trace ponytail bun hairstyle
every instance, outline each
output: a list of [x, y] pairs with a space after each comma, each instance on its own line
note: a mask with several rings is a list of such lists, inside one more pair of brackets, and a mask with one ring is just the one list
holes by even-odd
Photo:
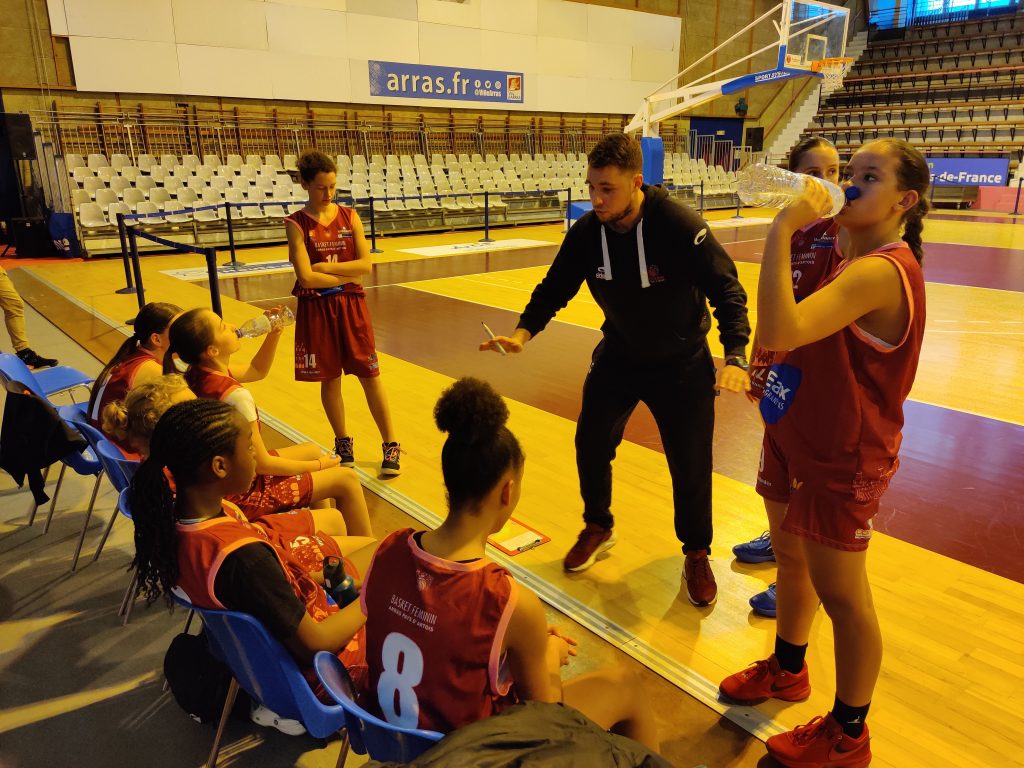
[[169, 345], [164, 358], [163, 368], [164, 374], [175, 373], [174, 354], [189, 365], [197, 365], [208, 347], [214, 343], [214, 329], [209, 317], [211, 310], [203, 308], [196, 308], [183, 313], [171, 325], [169, 333]]
[[150, 440], [154, 429], [161, 416], [172, 406], [175, 397], [189, 388], [184, 378], [177, 374], [167, 374], [154, 381], [139, 385], [131, 390], [123, 401], [116, 401], [107, 405], [101, 414], [103, 431], [107, 434], [112, 435], [122, 444], [132, 445], [143, 453], [148, 453]]
[[86, 412], [92, 414], [95, 406], [95, 402], [112, 369], [132, 356], [139, 347], [149, 349], [149, 343], [153, 334], [162, 334], [175, 316], [182, 312], [181, 308], [173, 304], [158, 302], [152, 302], [144, 306], [138, 313], [133, 322], [133, 334], [123, 342], [113, 357], [104, 367], [94, 382]]
[[525, 456], [517, 439], [507, 427], [509, 411], [501, 396], [487, 383], [478, 379], [466, 377], [457, 381], [444, 391], [435, 406], [434, 419], [439, 430], [448, 434], [442, 450], [442, 470], [450, 511], [456, 511], [476, 505], [490, 493], [510, 468], [520, 469], [525, 461]]

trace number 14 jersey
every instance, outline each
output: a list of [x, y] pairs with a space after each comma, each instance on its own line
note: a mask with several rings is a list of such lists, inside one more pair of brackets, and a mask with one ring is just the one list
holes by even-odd
[[494, 714], [516, 701], [501, 651], [508, 623], [515, 608], [518, 586], [506, 570], [484, 558], [466, 563], [444, 560], [421, 549], [411, 528], [394, 532], [381, 543], [367, 572], [361, 595], [362, 610], [367, 617], [366, 634], [368, 668], [367, 708], [394, 725], [447, 732]]

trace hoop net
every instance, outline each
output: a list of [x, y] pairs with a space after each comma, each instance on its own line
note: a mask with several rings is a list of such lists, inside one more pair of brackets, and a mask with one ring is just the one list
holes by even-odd
[[850, 57], [826, 58], [811, 62], [811, 70], [822, 74], [823, 80], [822, 87], [829, 91], [836, 90], [841, 84], [843, 79], [850, 69], [854, 60]]

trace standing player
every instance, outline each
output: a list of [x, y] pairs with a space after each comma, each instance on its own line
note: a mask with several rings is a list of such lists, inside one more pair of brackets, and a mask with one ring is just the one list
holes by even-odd
[[355, 374], [363, 389], [370, 412], [381, 434], [383, 455], [381, 474], [396, 475], [400, 473], [400, 445], [395, 436], [385, 391], [381, 382], [372, 326], [361, 281], [372, 269], [371, 255], [360, 219], [355, 210], [333, 203], [336, 187], [336, 166], [328, 156], [316, 150], [308, 150], [299, 157], [297, 164], [302, 186], [309, 195], [307, 206], [285, 218], [290, 260], [297, 277], [293, 293], [298, 299], [295, 339], [295, 380], [320, 382], [322, 404], [335, 435], [335, 450], [343, 466], [354, 466], [354, 442], [347, 430], [341, 383], [341, 373]]
[[669, 197], [663, 189], [643, 184], [640, 142], [622, 133], [605, 136], [590, 153], [587, 180], [593, 208], [571, 227], [545, 278], [535, 289], [512, 337], [497, 337], [480, 345], [481, 350], [501, 348], [517, 354], [571, 299], [585, 282], [605, 316], [602, 341], [596, 347], [584, 386], [575, 442], [585, 527], [563, 561], [566, 571], [581, 571], [593, 565], [597, 557], [616, 543], [611, 510], [612, 462], [630, 416], [640, 400], [648, 405], [658, 426], [673, 483], [675, 531], [685, 554], [683, 569], [689, 601], [702, 607], [715, 601], [718, 588], [708, 560], [712, 538], [712, 449], [716, 376], [706, 337], [712, 325], [705, 301], [713, 306], [726, 359], [716, 385], [737, 392], [749, 389], [745, 351], [749, 335], [745, 295], [734, 264], [697, 213]]
[[[793, 236], [791, 244], [792, 283], [795, 298], [798, 303], [816, 289], [841, 260], [839, 245], [839, 224], [832, 218], [821, 218], [799, 229]], [[833, 143], [824, 137], [808, 137], [797, 144], [789, 155], [788, 170], [837, 183], [839, 179], [839, 155]], [[755, 327], [749, 371], [751, 390], [747, 395], [755, 404], [760, 401], [765, 381], [776, 354], [765, 349], [758, 343], [758, 335]], [[767, 532], [754, 540], [732, 547], [739, 562], [758, 563], [775, 561], [770, 536]], [[753, 596], [749, 602], [756, 614], [771, 617], [776, 616], [776, 586], [773, 582], [766, 590]]]
[[828, 193], [818, 184], [809, 185], [804, 196], [779, 213], [768, 233], [759, 290], [759, 338], [767, 349], [789, 350], [771, 366], [759, 409], [767, 424], [757, 488], [766, 501], [772, 542], [778, 564], [778, 613], [774, 654], [721, 682], [721, 694], [737, 703], [752, 704], [771, 698], [797, 702], [811, 693], [805, 654], [819, 598], [834, 625], [836, 694], [831, 712], [767, 741], [768, 752], [784, 766], [866, 767], [871, 758], [866, 718], [881, 664], [882, 640], [866, 571], [866, 553], [880, 499], [898, 467], [904, 404], [916, 374], [925, 323], [925, 286], [921, 267], [923, 218], [928, 210], [929, 169], [921, 153], [902, 140], [882, 139], [863, 146], [850, 161], [847, 174], [860, 193], [836, 218], [847, 234], [842, 262], [818, 290], [797, 305], [792, 290], [790, 244], [795, 233], [829, 208]]

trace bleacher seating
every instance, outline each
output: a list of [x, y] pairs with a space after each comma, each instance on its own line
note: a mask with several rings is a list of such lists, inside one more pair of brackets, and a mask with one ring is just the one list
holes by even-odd
[[[927, 155], [952, 156], [1009, 157], [1012, 171], [1024, 158], [1024, 14], [1018, 12], [983, 19], [910, 27], [902, 40], [872, 41], [839, 88], [828, 97], [804, 135], [822, 135], [833, 141], [844, 159], [865, 142], [876, 138], [893, 137], [907, 140]], [[972, 197], [975, 189], [936, 188], [940, 201], [960, 206]]]
[[[307, 194], [284, 169], [294, 166], [295, 156], [228, 154], [225, 165], [213, 154], [176, 156], [164, 153], [157, 157], [147, 154], [106, 157], [100, 154], [66, 157], [70, 198], [91, 253], [113, 252], [121, 247], [113, 224], [117, 212], [164, 214], [140, 219], [138, 226], [207, 244], [224, 242], [226, 231], [226, 202], [231, 204], [232, 226], [239, 228], [235, 236], [250, 241], [279, 241], [284, 238], [279, 219], [302, 206]], [[492, 224], [563, 220], [568, 201], [588, 199], [584, 153], [488, 154], [462, 152], [442, 155], [371, 153], [369, 163], [363, 155], [337, 155], [339, 199], [356, 207], [368, 227], [372, 200], [373, 227], [380, 233], [483, 226], [485, 213]], [[665, 154], [665, 187], [692, 205], [730, 207], [735, 204], [735, 176], [724, 169], [676, 152]], [[222, 207], [198, 211], [192, 209], [213, 205]]]

